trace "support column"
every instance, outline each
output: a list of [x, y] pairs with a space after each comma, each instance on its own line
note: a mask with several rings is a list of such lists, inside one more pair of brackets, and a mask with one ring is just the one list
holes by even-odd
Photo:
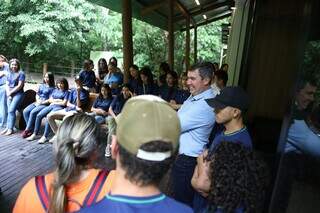
[[186, 20], [186, 41], [185, 45], [186, 45], [185, 53], [186, 71], [188, 71], [190, 67], [190, 17], [187, 17]]
[[197, 63], [197, 26], [194, 26], [194, 63]]
[[173, 21], [173, 0], [168, 0], [169, 11], [168, 22], [168, 62], [170, 66], [171, 69], [174, 70], [174, 38]]
[[124, 78], [124, 82], [126, 83], [128, 82], [129, 74], [129, 66], [133, 64], [133, 52], [132, 31], [132, 9], [131, 0], [122, 0], [122, 22], [123, 42], [123, 60]]

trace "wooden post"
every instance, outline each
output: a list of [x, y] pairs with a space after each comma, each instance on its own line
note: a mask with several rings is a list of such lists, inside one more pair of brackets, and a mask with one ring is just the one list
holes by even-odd
[[194, 26], [194, 63], [197, 63], [197, 26]]
[[186, 20], [186, 44], [185, 42], [186, 47], [185, 51], [185, 55], [186, 61], [185, 59], [186, 67], [186, 71], [188, 71], [190, 67], [190, 17], [187, 17]]
[[132, 9], [131, 0], [122, 0], [122, 22], [123, 42], [123, 60], [124, 78], [124, 82], [126, 83], [128, 82], [129, 74], [129, 66], [133, 64], [133, 52], [132, 31]]
[[173, 0], [168, 0], [169, 11], [168, 22], [168, 61], [171, 69], [174, 70], [174, 37], [173, 20]]
[[48, 71], [48, 64], [47, 63], [43, 63], [43, 77]]

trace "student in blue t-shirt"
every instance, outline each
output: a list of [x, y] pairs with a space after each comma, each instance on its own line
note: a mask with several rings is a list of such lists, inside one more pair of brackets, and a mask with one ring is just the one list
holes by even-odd
[[22, 137], [25, 138], [31, 136], [33, 131], [32, 132], [33, 128], [36, 118], [37, 114], [44, 108], [48, 105], [49, 105], [49, 99], [53, 90], [54, 90], [55, 86], [54, 76], [53, 73], [49, 72], [44, 75], [43, 79], [43, 83], [39, 85], [39, 86], [36, 97], [36, 102], [33, 103], [26, 107], [23, 111], [23, 116], [26, 123], [26, 127], [22, 134]]
[[102, 124], [106, 122], [106, 119], [109, 114], [108, 111], [113, 99], [110, 87], [108, 85], [104, 84], [101, 88], [101, 91], [99, 95], [95, 101], [91, 109], [92, 112], [87, 114], [94, 116], [95, 120], [100, 124]]
[[[63, 120], [67, 117], [83, 111], [88, 105], [89, 101], [89, 92], [85, 89], [83, 88], [81, 80], [77, 76], [75, 79], [76, 88], [72, 88], [69, 93], [69, 96], [66, 108], [51, 112], [46, 116], [48, 122], [54, 134], [56, 134], [58, 129], [58, 125], [55, 120]], [[53, 138], [48, 141], [52, 144], [56, 138], [55, 135]], [[49, 135], [45, 135], [46, 138]]]
[[226, 87], [214, 98], [205, 100], [209, 106], [213, 107], [216, 114], [216, 124], [223, 124], [224, 128], [221, 132], [216, 135], [214, 139], [209, 148], [209, 151], [212, 152], [218, 144], [219, 145], [223, 141], [227, 141], [235, 143], [241, 143], [245, 147], [252, 150], [252, 143], [251, 138], [248, 131], [243, 122], [243, 114], [248, 108], [249, 100], [248, 96], [244, 90], [240, 87]]
[[121, 115], [117, 121], [117, 129], [116, 134], [112, 138], [112, 157], [116, 162], [116, 169], [108, 174], [114, 177], [112, 183], [110, 191], [105, 198], [96, 204], [86, 208], [81, 209], [80, 212], [87, 213], [98, 213], [107, 212], [120, 213], [124, 212], [129, 213], [174, 213], [189, 213], [193, 211], [187, 206], [168, 197], [160, 191], [159, 186], [162, 179], [168, 171], [174, 161], [178, 146], [178, 141], [180, 133], [180, 124], [179, 119], [175, 111], [162, 99], [156, 96], [146, 95], [133, 97], [129, 99], [122, 110]]
[[25, 75], [23, 71], [21, 70], [21, 66], [19, 60], [17, 59], [11, 59], [9, 62], [9, 66], [10, 72], [7, 73], [6, 80], [6, 85], [7, 107], [8, 111], [7, 120], [7, 125], [5, 129], [1, 133], [1, 134], [6, 135], [10, 135], [13, 133], [13, 129], [15, 124], [16, 116], [16, 111], [22, 100], [24, 96], [24, 91], [23, 91], [25, 80]]
[[7, 118], [7, 103], [6, 98], [7, 100], [6, 93], [6, 77], [9, 71], [9, 65], [5, 56], [1, 55], [0, 56], [0, 127], [4, 127], [6, 126]]
[[120, 86], [123, 82], [123, 75], [121, 71], [119, 70], [118, 69], [114, 63], [109, 63], [108, 65], [108, 69], [109, 73], [104, 77], [104, 84], [108, 84], [112, 91], [112, 95], [116, 95], [120, 94], [121, 90], [121, 88]]
[[241, 144], [228, 141], [224, 141], [218, 144], [211, 154], [206, 153], [200, 156], [197, 160], [197, 169], [191, 181], [192, 185], [197, 191], [200, 194], [196, 194], [194, 201], [194, 212], [201, 213], [221, 213], [232, 212], [236, 213], [253, 212], [262, 212], [263, 205], [269, 181], [269, 173], [266, 164], [251, 150]]
[[147, 94], [159, 96], [159, 89], [158, 85], [154, 83], [153, 76], [153, 75], [150, 68], [146, 66], [147, 67], [143, 67], [140, 71], [141, 84], [138, 86], [137, 95], [145, 95]]
[[[49, 99], [49, 105], [44, 108], [37, 114], [34, 127], [33, 130], [33, 134], [27, 138], [25, 138], [29, 141], [35, 140], [36, 139], [40, 129], [42, 120], [45, 117], [52, 111], [57, 111], [65, 107], [67, 103], [69, 94], [68, 88], [69, 90], [69, 88], [67, 79], [63, 78], [62, 78], [57, 81], [57, 88], [53, 90]], [[50, 126], [49, 126], [48, 122], [46, 122], [44, 134], [45, 135], [49, 134], [50, 130]], [[41, 137], [38, 142], [39, 143], [44, 143], [48, 141], [48, 138], [44, 137]]]
[[88, 89], [91, 92], [96, 92], [96, 76], [94, 70], [93, 72], [94, 65], [92, 60], [88, 59], [85, 59], [83, 63], [83, 67], [79, 74], [79, 78], [81, 81], [84, 87]]
[[[214, 98], [206, 99], [207, 104], [212, 107], [213, 107], [216, 115], [215, 120], [217, 125], [221, 124], [225, 127], [221, 131], [216, 134], [209, 148], [209, 154], [213, 153], [220, 143], [227, 141], [230, 143], [236, 143], [242, 145], [249, 150], [253, 149], [252, 148], [252, 143], [251, 138], [246, 128], [243, 123], [242, 114], [248, 109], [249, 99], [247, 94], [242, 88], [238, 87], [226, 87]], [[198, 209], [205, 200], [199, 193], [196, 193], [194, 197], [194, 209]], [[198, 167], [197, 165], [194, 171], [194, 175], [198, 173]], [[196, 187], [193, 187], [198, 191]]]

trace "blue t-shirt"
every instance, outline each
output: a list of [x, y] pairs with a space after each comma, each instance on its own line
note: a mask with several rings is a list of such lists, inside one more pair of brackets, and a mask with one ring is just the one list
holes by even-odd
[[137, 79], [129, 79], [128, 85], [129, 84], [132, 90], [135, 94], [137, 94], [139, 85], [139, 80]]
[[[23, 81], [25, 81], [25, 75], [23, 71], [18, 71], [20, 72], [8, 72], [7, 79], [7, 85], [8, 85], [10, 89], [12, 89], [18, 85], [19, 81], [25, 82]], [[23, 92], [23, 87], [18, 91], [15, 93], [22, 92]]]
[[211, 152], [222, 142], [225, 141], [234, 143], [238, 143], [249, 149], [252, 149], [252, 141], [249, 132], [248, 132], [246, 127], [243, 127], [243, 128], [235, 132], [227, 134], [223, 133], [225, 132], [223, 131], [217, 134], [218, 135], [214, 138], [212, 143], [209, 149], [211, 154]]
[[50, 87], [47, 85], [43, 83], [41, 84], [40, 85], [37, 93], [38, 95], [40, 100], [45, 101], [43, 100], [48, 100], [50, 96], [55, 88], [54, 87]]
[[187, 90], [180, 90], [180, 88], [177, 92], [177, 94], [175, 98], [176, 103], [179, 104], [183, 104], [185, 100], [187, 100], [190, 95], [190, 92]]
[[150, 84], [141, 84], [138, 86], [137, 95], [142, 95], [146, 94], [157, 95], [155, 96], [159, 95], [159, 88], [156, 84], [152, 83]]
[[[80, 101], [82, 105], [86, 105], [88, 103], [89, 99], [89, 92], [83, 88], [80, 91]], [[69, 103], [76, 105], [77, 103], [77, 90], [76, 88], [72, 88], [69, 93], [69, 97], [68, 99]], [[68, 111], [72, 110], [76, 110], [76, 106], [72, 107], [68, 107], [64, 110]]]
[[4, 75], [0, 77], [0, 86], [5, 84], [6, 82], [6, 77], [9, 73], [10, 72], [9, 69], [9, 65], [6, 63], [5, 62], [1, 68], [0, 66], [0, 71], [5, 73], [4, 74]]
[[83, 85], [84, 86], [86, 86], [90, 88], [94, 88], [95, 87], [96, 77], [94, 71], [88, 71], [82, 70], [79, 74], [79, 78]]
[[84, 213], [97, 213], [101, 212], [124, 213], [181, 213], [190, 213], [192, 212], [191, 208], [168, 197], [163, 194], [153, 196], [143, 197], [135, 197], [118, 195], [114, 195], [108, 194], [105, 199], [102, 200], [96, 204], [86, 208], [81, 209], [79, 212]]
[[160, 97], [168, 102], [172, 100], [176, 100], [177, 92], [178, 94], [178, 89], [174, 87], [169, 87], [166, 85], [162, 86], [161, 86], [159, 90]]
[[93, 105], [94, 109], [95, 108], [103, 109], [104, 111], [108, 111], [109, 108], [112, 102], [112, 98], [108, 98], [106, 99], [102, 98], [99, 96], [95, 101]]
[[124, 94], [119, 94], [121, 95], [116, 96], [113, 100], [110, 106], [111, 106], [113, 111], [117, 116], [120, 113], [124, 105], [128, 99], [125, 99], [123, 95]]
[[68, 98], [69, 92], [66, 90], [62, 90], [57, 88], [55, 89], [54, 89], [51, 95], [52, 98], [55, 99], [67, 100]]

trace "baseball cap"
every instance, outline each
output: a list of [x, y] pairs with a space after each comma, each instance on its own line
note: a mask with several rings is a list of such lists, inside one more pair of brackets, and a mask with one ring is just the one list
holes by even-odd
[[209, 106], [214, 107], [212, 108], [222, 109], [228, 106], [240, 109], [242, 111], [246, 111], [248, 108], [249, 102], [249, 98], [247, 94], [242, 88], [237, 86], [238, 87], [226, 87], [221, 90], [219, 96], [218, 94], [215, 98], [207, 99], [205, 100]]
[[[176, 111], [171, 108], [168, 103], [159, 97], [151, 95], [141, 95], [129, 99], [124, 106], [120, 115], [118, 116], [116, 134], [118, 143], [126, 150], [130, 153], [141, 159], [152, 161], [162, 161], [172, 156], [173, 153], [177, 150], [180, 133], [180, 122], [178, 117]], [[169, 143], [173, 145], [173, 152], [151, 152], [140, 149], [141, 146], [152, 141], [161, 141]]]

